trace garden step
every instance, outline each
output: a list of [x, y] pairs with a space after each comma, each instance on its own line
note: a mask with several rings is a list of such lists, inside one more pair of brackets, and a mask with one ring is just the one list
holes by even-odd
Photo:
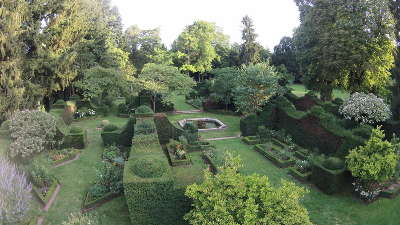
[[233, 139], [240, 138], [240, 135], [236, 136], [223, 137], [217, 138], [212, 138], [204, 139], [205, 141], [209, 141], [224, 140]]
[[201, 110], [179, 110], [174, 112], [177, 114], [192, 114], [204, 112]]

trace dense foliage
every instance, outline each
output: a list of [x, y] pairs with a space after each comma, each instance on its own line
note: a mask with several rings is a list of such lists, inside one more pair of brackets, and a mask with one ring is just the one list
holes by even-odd
[[301, 12], [301, 24], [295, 33], [295, 42], [302, 70], [306, 75], [305, 80], [308, 88], [320, 92], [322, 100], [331, 100], [333, 88], [340, 86], [350, 91], [372, 91], [383, 93], [390, 80], [390, 70], [394, 63], [393, 51], [395, 47], [393, 40], [394, 34], [393, 18], [389, 8], [389, 1], [374, 0], [370, 1], [340, 1], [312, 0], [308, 1], [296, 0]]
[[364, 181], [369, 182], [376, 182], [381, 183], [389, 180], [394, 176], [396, 165], [397, 167], [398, 156], [392, 143], [384, 140], [385, 135], [383, 131], [379, 127], [373, 130], [370, 139], [366, 142], [364, 146], [360, 146], [350, 151], [349, 155], [346, 157], [346, 161], [347, 165], [353, 176], [357, 177]]
[[250, 113], [260, 111], [263, 105], [268, 102], [270, 98], [278, 95], [283, 94], [283, 90], [278, 81], [280, 78], [274, 67], [266, 64], [257, 64], [255, 65], [243, 66], [239, 71], [239, 75], [237, 79], [237, 88], [234, 89], [234, 101], [237, 108], [239, 112], [246, 113]]
[[235, 224], [239, 225], [252, 224], [276, 224], [295, 225], [299, 224], [306, 225], [312, 225], [307, 211], [299, 202], [306, 192], [303, 188], [298, 187], [292, 183], [284, 181], [281, 187], [275, 188], [269, 182], [268, 178], [264, 176], [254, 175], [246, 176], [238, 173], [237, 163], [233, 161], [227, 164], [217, 175], [213, 176], [210, 172], [206, 172], [203, 183], [199, 184], [193, 184], [187, 187], [186, 195], [193, 200], [193, 209], [184, 218], [194, 225], [213, 224]]
[[373, 94], [368, 94], [360, 93], [356, 93], [352, 94], [350, 98], [344, 102], [344, 104], [340, 107], [339, 111], [345, 118], [350, 120], [354, 120], [358, 122], [363, 123], [373, 124], [378, 122], [382, 122], [390, 118], [391, 114], [390, 107], [385, 103], [383, 99], [379, 98]]
[[11, 135], [12, 141], [9, 148], [9, 155], [12, 157], [21, 157], [25, 158], [33, 154], [41, 152], [45, 150], [52, 149], [57, 144], [56, 135], [56, 119], [52, 115], [48, 113], [35, 110], [26, 110], [24, 111], [20, 111], [15, 113], [11, 119], [10, 125], [9, 127]]
[[26, 219], [27, 214], [30, 208], [31, 194], [31, 185], [27, 180], [24, 173], [20, 172], [16, 166], [8, 161], [4, 158], [0, 156], [0, 188], [1, 192], [0, 205], [0, 221], [2, 225], [9, 225], [18, 224]]

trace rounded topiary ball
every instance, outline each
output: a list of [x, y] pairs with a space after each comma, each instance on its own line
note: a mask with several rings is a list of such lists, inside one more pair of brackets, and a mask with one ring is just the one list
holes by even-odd
[[104, 132], [110, 132], [114, 131], [118, 129], [118, 126], [117, 126], [113, 124], [110, 124], [106, 125], [103, 129]]
[[78, 133], [82, 133], [83, 131], [83, 129], [79, 127], [71, 127], [70, 132], [71, 133], [75, 134]]
[[343, 169], [345, 167], [345, 163], [344, 160], [341, 159], [336, 157], [329, 157], [323, 162], [323, 166], [328, 169], [335, 170]]
[[132, 164], [130, 168], [131, 168], [132, 172], [136, 175], [143, 178], [157, 178], [161, 177], [166, 173], [168, 169], [168, 166], [165, 161], [166, 160], [162, 160], [154, 156], [146, 156], [144, 157], [139, 159]]

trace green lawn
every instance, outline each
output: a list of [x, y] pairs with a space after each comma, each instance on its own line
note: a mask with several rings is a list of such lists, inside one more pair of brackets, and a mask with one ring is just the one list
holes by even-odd
[[309, 189], [310, 193], [306, 195], [303, 202], [310, 214], [312, 221], [318, 225], [398, 225], [400, 220], [399, 208], [400, 206], [400, 196], [393, 200], [387, 199], [380, 199], [373, 203], [366, 205], [356, 198], [350, 195], [327, 195], [322, 193], [312, 186], [308, 184], [302, 184], [294, 180], [291, 176], [287, 174], [287, 169], [281, 169], [276, 167], [268, 160], [252, 149], [252, 147], [243, 143], [240, 139], [234, 139], [230, 140], [213, 141], [217, 148], [217, 154], [221, 155], [228, 151], [241, 156], [244, 166], [240, 171], [245, 174], [253, 174], [255, 173], [268, 176], [272, 184], [278, 185], [281, 179], [290, 180], [295, 182]]
[[[289, 86], [291, 87], [289, 88], [293, 88], [292, 93], [300, 97], [304, 96], [308, 91], [305, 87], [304, 85], [300, 84], [293, 84]], [[333, 92], [333, 94], [334, 98], [338, 98], [345, 99], [349, 98], [349, 93], [342, 90], [335, 89]]]
[[179, 95], [174, 95], [173, 98], [172, 103], [173, 101], [175, 110], [180, 111], [195, 110], [197, 109], [190, 105], [185, 102], [185, 96]]
[[228, 126], [228, 128], [219, 131], [215, 131], [199, 132], [200, 135], [202, 139], [220, 137], [235, 136], [240, 134], [240, 117], [236, 116], [220, 114], [218, 114], [203, 112], [204, 113], [186, 114], [169, 114], [168, 117], [172, 124], [173, 124], [178, 127], [179, 127], [178, 122], [179, 120], [193, 118], [204, 118], [202, 117], [216, 118]]
[[[80, 211], [84, 192], [94, 181], [96, 173], [96, 165], [98, 165], [101, 160], [101, 154], [103, 150], [102, 141], [100, 135], [100, 131], [96, 129], [101, 120], [107, 119], [112, 123], [121, 126], [127, 121], [127, 119], [111, 116], [107, 117], [102, 117], [95, 120], [86, 120], [78, 122], [74, 122], [73, 125], [79, 126], [88, 130], [88, 139], [89, 143], [88, 147], [84, 149], [79, 160], [75, 161], [70, 164], [49, 170], [60, 180], [62, 185], [61, 190], [56, 200], [53, 205], [47, 213], [44, 213], [45, 219], [45, 224], [61, 224], [62, 221], [66, 220], [71, 213], [77, 213]], [[123, 225], [129, 225], [130, 223], [129, 215], [127, 206], [126, 206], [124, 197], [120, 197], [110, 202], [95, 210], [95, 213], [104, 224]]]

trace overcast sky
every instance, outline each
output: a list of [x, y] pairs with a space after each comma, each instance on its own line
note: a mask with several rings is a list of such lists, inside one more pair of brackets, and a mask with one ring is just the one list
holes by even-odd
[[243, 16], [247, 14], [252, 18], [255, 25], [256, 33], [259, 35], [258, 40], [262, 45], [271, 49], [276, 45], [283, 36], [291, 36], [294, 28], [299, 25], [299, 15], [298, 10], [293, 0], [112, 0], [112, 4], [118, 7], [122, 17], [125, 28], [131, 25], [137, 25], [142, 29], [149, 29], [159, 27], [161, 30], [161, 37], [164, 43], [169, 47], [172, 43], [187, 25], [191, 24], [196, 20], [203, 20], [216, 23], [217, 26], [222, 27], [225, 34], [229, 35], [231, 43], [236, 42], [241, 43], [241, 31], [242, 27], [241, 20]]

